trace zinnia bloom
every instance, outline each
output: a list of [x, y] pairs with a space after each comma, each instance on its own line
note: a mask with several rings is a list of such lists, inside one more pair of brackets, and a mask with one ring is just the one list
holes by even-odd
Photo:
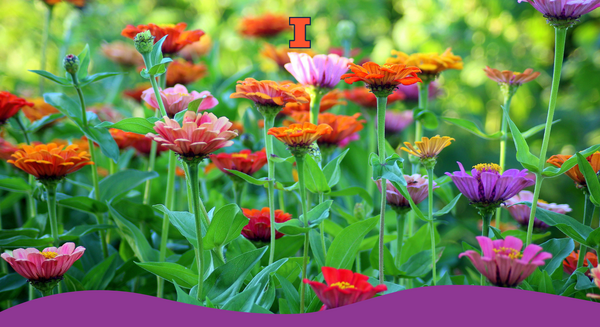
[[42, 144], [34, 146], [26, 145], [22, 145], [22, 148], [12, 155], [13, 159], [7, 161], [18, 168], [35, 177], [42, 182], [47, 181], [57, 181], [63, 178], [68, 174], [73, 173], [85, 166], [93, 164], [88, 153], [84, 151], [79, 151], [78, 145], [59, 146], [53, 142], [48, 144]]
[[263, 167], [267, 163], [267, 159], [265, 150], [260, 150], [252, 154], [251, 150], [246, 149], [236, 153], [222, 153], [209, 155], [211, 160], [219, 170], [228, 175], [233, 175], [227, 170], [232, 170], [239, 171], [251, 176]]
[[144, 138], [146, 136], [139, 134], [130, 132], [126, 132], [112, 127], [109, 131], [121, 151], [130, 147], [134, 144], [134, 143], [140, 139]]
[[[419, 204], [428, 197], [428, 181], [427, 176], [422, 176], [419, 174], [414, 174], [412, 175], [404, 175], [407, 185], [407, 189], [411, 198], [415, 204]], [[401, 212], [407, 212], [411, 209], [409, 201], [402, 195], [395, 186], [388, 182], [386, 185], [386, 202], [395, 210]], [[381, 192], [381, 180], [377, 180], [376, 183], [380, 192]], [[433, 189], [439, 188], [434, 180], [433, 183]]]
[[[587, 188], [587, 184], [585, 178], [579, 168], [577, 164], [575, 166], [564, 173], [575, 182], [577, 188], [581, 188], [583, 189]], [[559, 168], [570, 158], [573, 157], [570, 155], [553, 155], [546, 161], [549, 163]], [[595, 172], [600, 171], [600, 152], [597, 151], [591, 155], [586, 158]]]
[[[80, 8], [85, 6], [85, 4], [86, 0], [64, 0], [64, 1], [72, 4], [75, 6]], [[47, 5], [52, 6], [61, 2], [63, 2], [63, 0], [43, 0]]]
[[402, 132], [407, 127], [414, 122], [413, 111], [411, 110], [395, 111], [397, 110], [390, 110], [386, 112], [385, 125], [385, 129], [386, 133], [395, 134]]
[[[218, 100], [213, 97], [209, 91], [204, 91], [200, 93], [193, 91], [188, 93], [187, 87], [177, 83], [174, 87], [168, 88], [159, 91], [163, 103], [168, 117], [172, 118], [179, 112], [188, 108], [189, 103], [197, 99], [204, 98], [198, 108], [198, 111], [208, 110], [214, 107], [218, 104]], [[153, 108], [158, 109], [159, 105], [157, 101], [153, 88], [150, 88], [142, 93], [142, 99]]]
[[506, 84], [510, 86], [519, 86], [525, 83], [535, 80], [540, 74], [539, 72], [535, 72], [530, 68], [526, 69], [523, 73], [515, 72], [506, 70], [502, 71], [485, 66], [487, 67], [484, 70], [487, 76], [491, 79], [501, 84]]
[[311, 86], [319, 88], [332, 89], [338, 84], [342, 75], [348, 71], [348, 64], [352, 63], [354, 59], [350, 59], [333, 54], [326, 55], [320, 54], [313, 57], [305, 53], [289, 52], [290, 63], [284, 65], [285, 69], [294, 76], [299, 83], [305, 86]]
[[213, 113], [207, 113], [201, 114], [191, 111], [186, 111], [181, 125], [176, 121], [165, 116], [164, 121], [156, 121], [154, 129], [159, 135], [149, 133], [145, 136], [152, 139], [160, 145], [164, 146], [178, 154], [184, 160], [191, 161], [197, 159], [203, 159], [216, 150], [232, 145], [233, 143], [232, 139], [238, 136], [237, 131], [230, 131], [231, 122], [225, 117], [217, 118]]
[[493, 164], [479, 164], [473, 167], [470, 175], [466, 173], [462, 164], [457, 162], [461, 170], [451, 174], [445, 173], [450, 177], [461, 193], [471, 200], [471, 204], [481, 209], [492, 210], [496, 208], [501, 204], [514, 196], [523, 189], [536, 183], [532, 180], [527, 178], [527, 170], [510, 169], [501, 174], [499, 165]]
[[172, 54], [176, 53], [182, 49], [187, 45], [199, 41], [201, 37], [205, 34], [202, 30], [185, 31], [187, 24], [182, 22], [175, 25], [171, 24], [161, 25], [150, 24], [146, 25], [139, 25], [136, 27], [132, 25], [128, 25], [121, 33], [122, 35], [131, 39], [134, 39], [137, 34], [149, 30], [155, 38], [154, 41], [156, 43], [166, 35], [167, 37], [162, 45], [162, 52], [165, 54]]
[[328, 310], [355, 303], [373, 298], [376, 294], [387, 290], [387, 286], [381, 284], [374, 287], [368, 282], [368, 276], [353, 272], [346, 269], [337, 269], [330, 267], [322, 267], [322, 273], [325, 280], [326, 284], [306, 279], [302, 282], [309, 284], [318, 297], [324, 305], [321, 310]]
[[6, 123], [6, 121], [17, 113], [21, 108], [25, 106], [29, 106], [33, 107], [34, 104], [24, 99], [18, 97], [6, 91], [2, 91], [0, 94], [0, 126]]
[[[256, 209], [248, 209], [242, 208], [243, 214], [250, 219], [247, 225], [242, 229], [241, 234], [242, 235], [249, 240], [253, 241], [266, 243], [270, 242], [271, 233], [270, 212], [269, 207], [265, 207], [260, 210]], [[275, 210], [275, 223], [284, 223], [292, 218], [292, 214], [285, 213], [281, 210]], [[285, 235], [280, 232], [276, 231], [276, 240]]]
[[274, 127], [269, 129], [268, 135], [272, 135], [280, 141], [287, 145], [289, 150], [294, 154], [298, 154], [305, 153], [313, 143], [323, 136], [329, 134], [333, 131], [332, 127], [326, 124], [319, 124], [318, 126], [308, 122], [301, 124], [293, 124], [287, 127]]
[[388, 59], [386, 64], [398, 64], [410, 66], [415, 66], [419, 68], [423, 74], [427, 76], [430, 80], [434, 79], [443, 71], [451, 69], [462, 70], [463, 66], [462, 58], [452, 53], [451, 48], [447, 48], [441, 55], [437, 53], [417, 53], [409, 55], [400, 51], [392, 50], [392, 55], [397, 56]]
[[[347, 102], [340, 100], [342, 96], [342, 92], [336, 89], [334, 89], [324, 95], [321, 99], [319, 110], [321, 112], [326, 111], [337, 105], [343, 105]], [[311, 99], [308, 95], [308, 102], [303, 103], [295, 102], [287, 102], [281, 113], [285, 115], [291, 116], [295, 113], [302, 112], [310, 113], [310, 103]]]
[[105, 43], [101, 45], [101, 50], [105, 57], [114, 62], [121, 65], [134, 67], [144, 65], [144, 60], [142, 56], [136, 49], [136, 48], [129, 43], [121, 42], [123, 41], [117, 41], [110, 43]]
[[404, 142], [406, 147], [402, 147], [401, 150], [405, 151], [414, 156], [418, 157], [422, 160], [431, 159], [435, 159], [443, 149], [451, 144], [455, 139], [447, 136], [441, 137], [437, 135], [431, 138], [426, 137], [422, 137], [422, 141], [416, 141], [414, 146], [408, 142]]
[[[374, 94], [370, 92], [368, 88], [364, 87], [358, 87], [350, 90], [345, 90], [343, 94], [345, 98], [357, 104], [358, 105], [367, 109], [377, 109], [377, 98]], [[394, 102], [402, 100], [406, 97], [404, 95], [401, 91], [397, 90], [393, 93], [387, 97], [387, 106]]]
[[22, 108], [23, 113], [27, 117], [30, 122], [33, 122], [39, 120], [44, 117], [49, 115], [58, 113], [60, 111], [51, 105], [46, 103], [43, 98], [37, 98], [33, 99], [28, 99], [33, 105], [31, 106], [27, 105]]
[[460, 254], [459, 257], [467, 256], [478, 271], [486, 277], [490, 283], [496, 286], [505, 287], [515, 287], [535, 271], [536, 267], [545, 265], [545, 260], [552, 258], [552, 254], [547, 252], [542, 252], [542, 247], [535, 244], [529, 244], [522, 253], [523, 241], [513, 236], [508, 236], [503, 240], [501, 239], [492, 241], [490, 238], [481, 236], [476, 237], [484, 256], [473, 250], [469, 250]]
[[6, 161], [10, 159], [12, 154], [18, 150], [19, 150], [16, 146], [11, 143], [0, 137], [0, 159]]
[[290, 58], [287, 54], [291, 52], [304, 53], [312, 57], [316, 54], [313, 51], [308, 49], [291, 49], [283, 45], [276, 47], [268, 43], [265, 43], [260, 53], [262, 56], [271, 60], [274, 62], [282, 69], [284, 68], [285, 64], [290, 63]]
[[[394, 94], [400, 92], [404, 95], [404, 99], [408, 101], [412, 101], [417, 102], [419, 99], [419, 88], [418, 84], [413, 84], [409, 85], [399, 85], [397, 89], [395, 90]], [[428, 96], [429, 100], [435, 99], [443, 94], [441, 90], [437, 81], [433, 80], [429, 84]]]
[[[318, 123], [329, 125], [332, 129], [331, 133], [321, 136], [317, 142], [320, 146], [331, 146], [335, 147], [340, 145], [341, 142], [363, 129], [364, 127], [365, 120], [359, 120], [361, 114], [357, 113], [351, 116], [341, 115], [337, 115], [329, 113], [324, 113], [318, 115]], [[309, 115], [306, 113], [299, 113], [292, 116], [298, 123], [302, 123], [309, 122]]]
[[69, 269], [85, 252], [85, 248], [81, 246], [76, 248], [74, 243], [68, 242], [58, 248], [54, 247], [50, 247], [46, 248], [42, 251], [32, 248], [23, 249], [21, 248], [15, 250], [10, 253], [2, 253], [1, 256], [16, 272], [25, 278], [35, 287], [43, 292], [51, 290], [55, 287]]
[[184, 84], [184, 85], [193, 83], [199, 80], [207, 75], [207, 67], [202, 63], [195, 64], [187, 61], [183, 59], [177, 59], [169, 64], [166, 74], [166, 78], [167, 86], [174, 86], [177, 84]]
[[[593, 281], [598, 289], [599, 287], [600, 289], [600, 267], [596, 267], [591, 270], [592, 278], [593, 276]], [[595, 299], [600, 299], [600, 295], [591, 293], [588, 293], [587, 296], [588, 297]]]
[[199, 41], [185, 46], [183, 49], [178, 52], [178, 55], [188, 61], [194, 62], [198, 58], [203, 56], [209, 53], [212, 47], [212, 40], [210, 36], [205, 34]]
[[386, 64], [381, 66], [373, 62], [368, 62], [360, 66], [350, 63], [350, 69], [352, 73], [342, 75], [340, 79], [344, 79], [347, 84], [352, 84], [359, 81], [364, 82], [375, 95], [379, 97], [387, 97], [396, 89], [398, 85], [408, 85], [423, 81], [415, 74], [421, 72], [419, 68], [415, 67], [409, 67], [399, 64]]
[[[573, 273], [577, 268], [577, 263], [579, 259], [579, 255], [580, 251], [578, 250], [572, 252], [563, 262], [563, 267], [565, 272], [569, 275], [573, 274]], [[583, 263], [583, 267], [588, 267], [588, 260], [591, 264], [593, 268], [598, 266], [598, 259], [596, 254], [592, 252], [586, 252]], [[588, 271], [587, 275], [591, 277], [591, 275]]]
[[[54, 143], [59, 146], [63, 146], [66, 147], [70, 145], [75, 145], [77, 146], [79, 151], [83, 151], [88, 152], [89, 150], [89, 143], [87, 137], [83, 136], [80, 138], [74, 138], [70, 140], [60, 139], [54, 139], [49, 143]], [[42, 144], [44, 143], [39, 143], [35, 144], [31, 144], [33, 145], [37, 145]], [[32, 142], [35, 143], [37, 142]]]
[[123, 95], [128, 97], [136, 101], [141, 103], [142, 101], [142, 96], [143, 92], [152, 87], [150, 83], [140, 83], [142, 84], [138, 84], [135, 88], [131, 89], [127, 89], [123, 91]]
[[[530, 210], [529, 206], [522, 204], [516, 204], [522, 202], [533, 202], [533, 193], [529, 191], [524, 190], [506, 201], [504, 207], [509, 211], [511, 215], [517, 222], [523, 226], [528, 226], [530, 215]], [[539, 199], [537, 204], [540, 208], [562, 214], [564, 214], [572, 211], [568, 204], [563, 204], [559, 205], [555, 203], [549, 203]], [[547, 229], [549, 226], [536, 217], [534, 220], [534, 227], [540, 229]]]
[[548, 18], [549, 22], [562, 21], [570, 21], [578, 19], [579, 17], [592, 11], [600, 6], [600, 0], [518, 0], [519, 3], [527, 1], [538, 11], [544, 15], [544, 17]]
[[237, 82], [236, 88], [236, 92], [230, 95], [230, 98], [243, 98], [248, 99], [254, 102], [258, 110], [264, 115], [276, 114], [280, 112], [281, 107], [289, 103], [307, 103], [310, 97], [303, 87], [287, 82], [278, 83], [273, 81], [266, 80], [262, 81], [258, 81], [252, 78], [246, 78], [245, 80]]
[[290, 26], [288, 17], [277, 14], [267, 13], [261, 16], [251, 17], [246, 17], [241, 20], [240, 29], [240, 33], [245, 36], [258, 38], [261, 37], [272, 37], [288, 30], [292, 30], [292, 26]]

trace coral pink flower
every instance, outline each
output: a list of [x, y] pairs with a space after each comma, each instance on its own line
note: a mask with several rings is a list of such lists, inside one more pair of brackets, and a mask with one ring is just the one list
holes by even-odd
[[519, 3], [526, 1], [547, 18], [551, 18], [561, 20], [570, 20], [579, 18], [579, 17], [592, 11], [600, 6], [600, 0], [518, 0]]
[[[260, 210], [256, 209], [248, 209], [242, 208], [244, 215], [250, 219], [247, 225], [242, 229], [241, 234], [249, 240], [267, 243], [270, 241], [271, 234], [270, 213], [270, 207], [265, 207]], [[281, 210], [275, 210], [275, 223], [283, 223], [291, 219], [292, 215], [284, 212]], [[275, 238], [278, 239], [285, 235], [277, 230]]]
[[[407, 189], [411, 198], [415, 204], [421, 203], [428, 195], [428, 181], [427, 176], [422, 176], [418, 173], [413, 175], [403, 175], [407, 183]], [[391, 183], [386, 183], [386, 198], [389, 205], [396, 210], [405, 211], [411, 210], [409, 202]], [[379, 190], [381, 191], [381, 180], [374, 181], [377, 185]], [[434, 180], [433, 185], [433, 189], [439, 188]]]
[[394, 111], [390, 110], [385, 113], [386, 116], [385, 121], [385, 129], [386, 133], [394, 134], [402, 132], [405, 128], [409, 126], [414, 121], [413, 116], [413, 110]]
[[520, 239], [508, 235], [505, 240], [492, 240], [488, 237], [478, 236], [477, 239], [483, 252], [483, 256], [473, 250], [469, 250], [460, 254], [459, 257], [467, 256], [478, 271], [486, 277], [494, 286], [509, 287], [513, 287], [518, 285], [532, 273], [534, 272], [537, 267], [545, 264], [544, 260], [552, 258], [552, 254], [547, 252], [542, 252], [542, 247], [535, 244], [529, 244], [521, 254], [523, 243]]
[[[188, 108], [189, 103], [197, 99], [204, 98], [198, 108], [198, 111], [208, 110], [214, 107], [218, 104], [218, 100], [212, 96], [209, 91], [204, 91], [199, 93], [195, 91], [189, 93], [186, 87], [180, 84], [178, 84], [171, 88], [167, 88], [159, 92], [169, 118], [173, 118], [177, 113]], [[158, 109], [159, 105], [157, 101], [156, 96], [152, 88], [150, 88], [142, 93], [142, 99], [153, 108]]]
[[284, 65], [285, 69], [293, 75], [299, 83], [305, 86], [312, 86], [320, 88], [332, 89], [338, 84], [342, 75], [348, 71], [348, 64], [353, 62], [353, 60], [333, 54], [326, 55], [320, 54], [313, 57], [305, 53], [288, 52], [290, 63]]
[[42, 291], [45, 291], [44, 286], [55, 282], [51, 289], [61, 280], [63, 276], [75, 262], [84, 254], [85, 248], [81, 246], [76, 248], [74, 243], [68, 242], [58, 248], [54, 247], [45, 248], [42, 252], [34, 248], [20, 249], [13, 250], [11, 254], [2, 252], [1, 257], [10, 264], [13, 269], [19, 274], [25, 278], [34, 286]]
[[376, 294], [387, 290], [387, 286], [382, 284], [374, 287], [368, 282], [368, 276], [353, 272], [346, 269], [338, 269], [330, 267], [322, 267], [322, 271], [326, 284], [306, 279], [302, 282], [309, 284], [318, 297], [324, 304], [321, 311], [325, 310], [332, 309], [366, 300], [373, 298]]
[[248, 175], [252, 175], [262, 168], [267, 163], [267, 159], [265, 150], [260, 150], [252, 154], [251, 150], [246, 149], [236, 153], [222, 153], [210, 155], [210, 159], [216, 166], [220, 170], [226, 174], [233, 175], [227, 170], [234, 170], [242, 172]]
[[175, 152], [183, 159], [189, 161], [196, 159], [203, 159], [216, 150], [232, 145], [232, 139], [239, 135], [236, 131], [230, 131], [229, 129], [232, 124], [226, 117], [217, 118], [214, 114], [210, 113], [198, 114], [192, 111], [187, 111], [184, 116], [181, 127], [177, 121], [164, 117], [165, 121], [156, 121], [154, 129], [158, 134], [147, 133], [146, 137], [152, 139], [160, 145], [164, 146]]

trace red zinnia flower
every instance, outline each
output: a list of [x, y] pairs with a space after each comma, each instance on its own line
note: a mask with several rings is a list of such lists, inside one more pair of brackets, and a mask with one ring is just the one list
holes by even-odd
[[199, 41], [201, 37], [205, 34], [204, 31], [200, 30], [185, 31], [187, 24], [182, 22], [175, 25], [171, 24], [160, 25], [152, 24], [134, 26], [129, 24], [120, 34], [133, 40], [138, 33], [150, 30], [151, 33], [155, 38], [156, 43], [166, 35], [168, 35], [162, 46], [162, 52], [165, 54], [173, 54], [179, 51], [187, 45]]
[[[579, 257], [579, 250], [572, 252], [563, 262], [563, 267], [565, 272], [570, 275], [577, 269], [577, 264]], [[592, 265], [594, 267], [598, 266], [598, 259], [596, 254], [591, 252], [587, 252], [584, 258], [583, 265], [584, 267], [588, 267], [588, 260]], [[586, 275], [590, 276], [589, 271]]]
[[263, 14], [265, 15], [254, 17], [246, 17], [241, 20], [240, 34], [250, 37], [272, 37], [277, 35], [284, 31], [293, 29], [289, 24], [289, 20], [286, 16], [269, 13]]
[[227, 170], [234, 170], [242, 172], [248, 175], [252, 175], [262, 168], [267, 163], [267, 159], [265, 150], [260, 150], [252, 154], [251, 150], [246, 149], [236, 153], [222, 153], [210, 155], [210, 159], [216, 166], [220, 170], [226, 174], [233, 175]]
[[10, 159], [12, 154], [19, 150], [16, 146], [2, 138], [0, 138], [0, 159], [6, 161]]
[[[132, 145], [137, 151], [138, 153], [147, 157], [150, 155], [153, 140], [145, 137], [134, 142]], [[157, 144], [157, 150], [156, 155], [158, 156], [163, 152], [169, 150], [169, 149], [165, 147], [160, 144]]]
[[374, 287], [368, 282], [368, 276], [353, 272], [346, 269], [338, 269], [330, 267], [322, 267], [322, 271], [326, 284], [305, 279], [303, 282], [310, 285], [318, 297], [324, 304], [321, 310], [325, 310], [332, 309], [366, 300], [373, 298], [376, 294], [387, 290], [387, 286], [382, 284]]
[[7, 122], [6, 121], [17, 113], [22, 107], [27, 106], [34, 106], [34, 104], [24, 99], [18, 97], [6, 91], [2, 91], [0, 94], [0, 126]]
[[[270, 241], [271, 234], [270, 215], [270, 210], [267, 206], [261, 209], [263, 210], [253, 209], [248, 209], [242, 208], [244, 215], [250, 219], [247, 225], [242, 229], [241, 234], [250, 241], [266, 242], [265, 243]], [[281, 210], [275, 210], [275, 223], [282, 223], [291, 219], [291, 214], [285, 213]], [[285, 234], [276, 231], [276, 239], [281, 238]]]

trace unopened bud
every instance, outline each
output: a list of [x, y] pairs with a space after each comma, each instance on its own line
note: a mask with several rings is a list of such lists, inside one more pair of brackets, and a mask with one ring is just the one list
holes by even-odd
[[154, 43], [154, 37], [149, 30], [145, 31], [137, 34], [134, 39], [134, 44], [139, 53], [144, 54], [150, 53], [152, 50]]
[[64, 69], [70, 74], [74, 75], [78, 73], [80, 63], [79, 59], [76, 55], [70, 54], [64, 58], [63, 63]]
[[360, 203], [356, 203], [353, 211], [354, 215], [357, 219], [362, 220], [366, 218], [366, 212], [364, 204], [359, 202]]

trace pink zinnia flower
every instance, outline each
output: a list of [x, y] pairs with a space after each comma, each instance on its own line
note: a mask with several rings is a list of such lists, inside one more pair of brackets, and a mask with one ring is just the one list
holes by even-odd
[[[173, 87], [162, 90], [159, 92], [169, 118], [173, 118], [177, 113], [188, 108], [189, 103], [197, 99], [204, 98], [198, 108], [198, 111], [208, 110], [214, 107], [219, 103], [217, 99], [213, 97], [209, 91], [204, 91], [199, 93], [195, 91], [189, 92], [186, 87], [180, 84], [178, 84]], [[142, 99], [153, 108], [158, 109], [159, 107], [156, 96], [152, 88], [149, 88], [142, 93]]]
[[[427, 176], [422, 176], [418, 173], [413, 175], [404, 175], [407, 185], [407, 189], [411, 198], [415, 204], [421, 203], [428, 195], [428, 181]], [[386, 183], [386, 200], [389, 205], [396, 210], [405, 211], [410, 210], [410, 205], [408, 201], [391, 183]], [[377, 185], [379, 190], [381, 191], [381, 180], [374, 181]], [[433, 185], [433, 189], [439, 188], [434, 180]]]
[[338, 84], [342, 75], [348, 71], [348, 66], [353, 60], [333, 54], [326, 55], [320, 54], [313, 57], [305, 53], [289, 52], [290, 62], [284, 65], [285, 69], [293, 75], [299, 83], [305, 86], [312, 86], [320, 88], [332, 89]]
[[341, 148], [345, 148], [350, 142], [355, 141], [360, 139], [360, 137], [359, 133], [353, 133], [353, 134], [349, 136], [344, 138], [338, 143], [338, 147]]
[[177, 121], [164, 117], [165, 122], [156, 121], [154, 129], [158, 134], [147, 133], [146, 137], [152, 139], [159, 144], [177, 153], [183, 159], [190, 161], [196, 159], [203, 159], [216, 150], [232, 145], [233, 143], [232, 139], [238, 135], [237, 131], [232, 131], [228, 129], [233, 125], [226, 117], [217, 118], [214, 114], [210, 113], [198, 114], [196, 112], [188, 111], [184, 115], [181, 127]]
[[470, 175], [466, 173], [462, 164], [458, 162], [460, 170], [451, 174], [447, 172], [445, 173], [450, 177], [461, 193], [470, 199], [472, 205], [476, 206], [479, 210], [493, 210], [525, 188], [534, 185], [534, 181], [526, 177], [527, 173], [526, 169], [520, 171], [516, 169], [510, 169], [501, 174], [500, 167], [496, 164], [479, 164], [473, 167]]
[[576, 19], [583, 15], [588, 13], [599, 7], [600, 7], [600, 0], [518, 0], [519, 3], [526, 1], [547, 18], [552, 18], [560, 20], [567, 20]]
[[84, 254], [85, 248], [81, 246], [76, 248], [74, 243], [68, 242], [58, 248], [54, 247], [45, 248], [42, 252], [34, 248], [20, 249], [13, 250], [11, 254], [2, 252], [1, 257], [19, 274], [25, 278], [35, 287], [45, 292], [54, 288], [73, 264], [76, 261]]
[[476, 236], [484, 256], [473, 250], [469, 250], [460, 254], [459, 257], [467, 256], [478, 271], [485, 276], [494, 286], [508, 287], [512, 287], [516, 286], [534, 272], [537, 267], [545, 264], [544, 260], [552, 258], [552, 254], [547, 252], [542, 252], [542, 247], [535, 244], [529, 244], [522, 253], [523, 242], [519, 239], [508, 235], [505, 240], [492, 240], [488, 237]]
[[[528, 226], [530, 215], [530, 210], [529, 206], [522, 204], [516, 204], [522, 202], [533, 202], [533, 193], [529, 191], [523, 190], [505, 202], [505, 207], [517, 222], [523, 226]], [[538, 200], [537, 207], [547, 210], [555, 212], [560, 214], [564, 214], [572, 211], [568, 204], [564, 204], [548, 203], [542, 200]], [[534, 220], [534, 228], [547, 229], [549, 226], [545, 223], [541, 221], [536, 217]]]
[[414, 121], [413, 116], [413, 111], [411, 110], [397, 111], [393, 111], [389, 110], [391, 111], [386, 111], [385, 116], [386, 114], [385, 123], [385, 129], [386, 133], [394, 134], [396, 133], [400, 133]]

